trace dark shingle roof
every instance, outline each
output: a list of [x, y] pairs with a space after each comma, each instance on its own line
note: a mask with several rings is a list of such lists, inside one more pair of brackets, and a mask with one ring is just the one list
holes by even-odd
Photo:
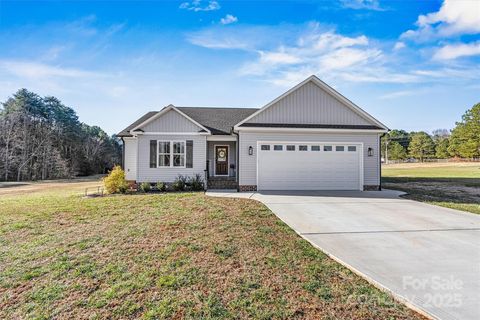
[[371, 125], [353, 125], [331, 124], [296, 124], [274, 123], [244, 123], [239, 126], [242, 127], [257, 127], [280, 128], [314, 128], [337, 129], [361, 129], [368, 130], [383, 129], [377, 126]]
[[[258, 110], [255, 108], [224, 108], [202, 107], [176, 107], [177, 109], [185, 114], [211, 131], [212, 134], [217, 135], [231, 134], [232, 127]], [[132, 129], [148, 119], [158, 113], [158, 111], [151, 111], [146, 114], [116, 135], [120, 137], [126, 137], [131, 136], [129, 132]]]
[[127, 137], [131, 136], [130, 132], [129, 131], [148, 119], [154, 115], [158, 113], [158, 111], [152, 111], [148, 112], [133, 123], [121, 131], [116, 135], [119, 137]]
[[182, 112], [208, 129], [215, 135], [231, 134], [232, 127], [258, 110], [255, 108], [222, 108], [200, 107], [177, 107], [178, 110]]

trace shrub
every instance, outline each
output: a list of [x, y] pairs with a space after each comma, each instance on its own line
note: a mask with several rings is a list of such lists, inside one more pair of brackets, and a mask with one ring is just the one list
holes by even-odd
[[176, 191], [184, 191], [186, 186], [187, 178], [181, 175], [179, 175], [172, 184], [172, 188]]
[[128, 185], [125, 178], [125, 173], [121, 167], [117, 165], [116, 165], [109, 174], [108, 176], [103, 179], [103, 182], [107, 193], [117, 193], [122, 192], [122, 193], [126, 192], [127, 189], [128, 191]]
[[200, 174], [196, 174], [195, 176], [190, 178], [189, 180], [189, 184], [191, 188], [192, 191], [200, 191], [204, 190], [204, 184], [202, 176]]
[[167, 187], [166, 189], [166, 184], [162, 182], [157, 182], [156, 187], [157, 190], [162, 192], [166, 191]]
[[143, 192], [148, 192], [151, 190], [151, 186], [150, 183], [146, 182], [142, 182], [140, 185], [140, 190]]

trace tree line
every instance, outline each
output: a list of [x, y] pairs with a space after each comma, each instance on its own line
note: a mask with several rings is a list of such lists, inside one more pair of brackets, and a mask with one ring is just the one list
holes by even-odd
[[42, 97], [25, 89], [20, 89], [4, 102], [0, 104], [0, 180], [6, 181], [39, 180], [65, 178], [82, 175], [104, 173], [115, 164], [119, 164], [121, 160], [121, 145], [117, 138], [111, 137], [98, 126], [90, 126], [79, 121], [76, 112], [71, 108], [65, 105], [58, 99], [52, 96]]
[[461, 121], [456, 123], [454, 130], [441, 129], [435, 130], [430, 134], [423, 131], [417, 132], [407, 132], [403, 130], [392, 130], [382, 137], [382, 158], [390, 160], [404, 160], [410, 158], [417, 159], [422, 162], [426, 159], [434, 158], [438, 159], [457, 158], [480, 159], [480, 103], [477, 103], [463, 115]]

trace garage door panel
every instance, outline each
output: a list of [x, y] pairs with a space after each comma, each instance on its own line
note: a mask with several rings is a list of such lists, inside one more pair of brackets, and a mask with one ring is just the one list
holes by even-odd
[[257, 184], [259, 190], [356, 190], [360, 189], [360, 162], [359, 155], [360, 149], [358, 145], [356, 152], [340, 151], [319, 151], [311, 151], [310, 145], [307, 151], [298, 151], [298, 145], [296, 145], [295, 151], [286, 151], [285, 146], [292, 143], [283, 143], [283, 151], [274, 151], [272, 143], [269, 151], [260, 150], [258, 154], [258, 180]]

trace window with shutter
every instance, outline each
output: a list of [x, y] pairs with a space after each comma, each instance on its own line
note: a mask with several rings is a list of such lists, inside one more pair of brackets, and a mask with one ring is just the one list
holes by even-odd
[[157, 166], [157, 140], [150, 140], [150, 168], [156, 168]]
[[186, 168], [193, 168], [193, 140], [187, 140], [186, 143]]

